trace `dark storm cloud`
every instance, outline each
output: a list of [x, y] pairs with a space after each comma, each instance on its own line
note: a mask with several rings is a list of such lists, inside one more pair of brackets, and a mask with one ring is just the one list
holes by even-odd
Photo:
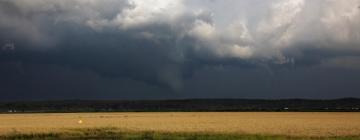
[[[359, 69], [360, 48], [360, 10], [355, 5], [359, 5], [359, 0], [351, 0], [346, 2], [327, 0], [276, 0], [256, 5], [259, 1], [238, 2], [234, 1], [214, 1], [192, 2], [181, 0], [166, 1], [158, 0], [114, 0], [104, 1], [82, 0], [56, 1], [36, 0], [5, 0], [0, 2], [0, 43], [4, 44], [0, 52], [1, 80], [1, 91], [5, 99], [17, 98], [32, 99], [63, 98], [91, 98], [181, 98], [204, 97], [255, 97], [260, 98], [285, 97], [320, 97], [326, 94], [332, 97], [341, 97], [342, 95], [323, 89], [328, 80], [335, 80], [330, 84], [336, 92], [349, 91], [349, 96], [355, 96], [355, 92], [360, 90], [351, 85], [359, 80], [356, 74]], [[344, 71], [349, 73], [344, 77], [356, 77], [351, 80], [345, 80], [346, 86], [342, 89], [339, 78]], [[312, 88], [306, 81], [312, 81], [311, 77], [321, 78]], [[224, 11], [222, 6], [237, 5], [239, 9]], [[285, 94], [296, 88], [296, 82], [301, 91]], [[318, 75], [323, 72], [333, 75], [329, 77]], [[322, 92], [319, 96], [310, 93]], [[8, 49], [11, 44], [16, 47]], [[304, 93], [308, 88], [309, 94]]]

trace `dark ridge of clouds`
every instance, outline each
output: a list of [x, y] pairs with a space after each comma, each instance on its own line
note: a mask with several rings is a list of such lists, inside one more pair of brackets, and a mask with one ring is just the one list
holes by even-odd
[[[254, 5], [250, 11], [238, 9], [220, 10], [221, 6], [234, 5], [233, 1], [192, 2], [180, 0], [171, 1], [151, 0], [152, 6], [141, 0], [115, 0], [103, 1], [80, 0], [58, 1], [34, 0], [6, 0], [0, 2], [0, 44], [14, 43], [16, 47], [13, 51], [0, 49], [1, 81], [0, 92], [4, 95], [2, 100], [21, 99], [44, 99], [73, 98], [123, 98], [127, 99], [186, 98], [228, 97], [259, 98], [286, 98], [297, 97], [332, 98], [350, 96], [356, 96], [360, 89], [355, 86], [360, 78], [357, 74], [359, 70], [360, 45], [360, 11], [352, 6], [360, 4], [358, 0], [341, 1], [299, 0], [275, 0], [255, 5], [259, 1], [248, 1], [236, 2], [243, 8], [250, 8], [244, 5]], [[218, 6], [213, 3], [223, 3]]]

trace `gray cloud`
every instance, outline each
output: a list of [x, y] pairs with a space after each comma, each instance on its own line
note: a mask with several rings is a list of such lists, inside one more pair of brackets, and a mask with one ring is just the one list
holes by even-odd
[[[220, 66], [229, 70], [231, 74], [237, 74], [232, 67], [239, 67], [245, 74], [249, 68], [255, 72], [250, 72], [253, 75], [265, 72], [271, 77], [284, 69], [307, 69], [307, 67], [322, 67], [334, 69], [358, 70], [357, 60], [360, 54], [360, 0], [339, 1], [335, 0], [302, 0], [242, 1], [230, 0], [226, 1], [210, 0], [195, 1], [185, 0], [174, 0], [170, 1], [156, 0], [109, 0], [105, 1], [85, 0], [51, 1], [43, 0], [5, 0], [0, 2], [0, 43], [5, 44], [15, 42], [16, 50], [12, 52], [1, 50], [0, 57], [1, 65], [10, 71], [27, 75], [23, 65], [30, 65], [47, 67], [47, 71], [55, 66], [62, 71], [67, 68], [89, 71], [97, 74], [89, 74], [88, 77], [102, 76], [107, 82], [114, 81], [107, 78], [123, 78], [137, 81], [150, 88], [165, 88], [166, 92], [182, 93], [189, 92], [189, 87], [197, 88], [190, 85], [195, 74], [205, 68], [210, 68], [216, 71]], [[8, 62], [17, 64], [9, 66]], [[248, 80], [254, 78], [250, 76]]]

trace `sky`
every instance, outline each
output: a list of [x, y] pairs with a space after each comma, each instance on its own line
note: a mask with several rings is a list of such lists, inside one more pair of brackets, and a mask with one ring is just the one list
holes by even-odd
[[74, 99], [117, 99], [121, 100], [142, 99], [228, 98], [250, 98], [273, 99], [298, 98], [321, 99], [330, 99], [348, 97], [360, 97], [360, 0], [187, 0], [66, 0], [62, 1], [38, 0], [0, 0], [0, 100], [51, 100]]

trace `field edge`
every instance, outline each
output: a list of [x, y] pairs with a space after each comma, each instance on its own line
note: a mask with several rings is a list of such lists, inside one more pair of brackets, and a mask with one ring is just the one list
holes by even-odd
[[242, 134], [222, 133], [200, 132], [170, 132], [148, 131], [144, 131], [122, 130], [117, 128], [109, 127], [104, 127], [100, 128], [81, 128], [67, 129], [61, 132], [30, 133], [15, 132], [3, 135], [0, 135], [0, 140], [11, 140], [44, 139], [48, 140], [55, 139], [71, 140], [84, 139], [108, 139], [141, 140], [170, 140], [168, 139], [175, 140], [236, 140], [240, 139], [251, 140], [360, 140], [360, 136], [321, 136], [317, 137], [311, 136], [295, 136], [277, 135], [255, 134]]

